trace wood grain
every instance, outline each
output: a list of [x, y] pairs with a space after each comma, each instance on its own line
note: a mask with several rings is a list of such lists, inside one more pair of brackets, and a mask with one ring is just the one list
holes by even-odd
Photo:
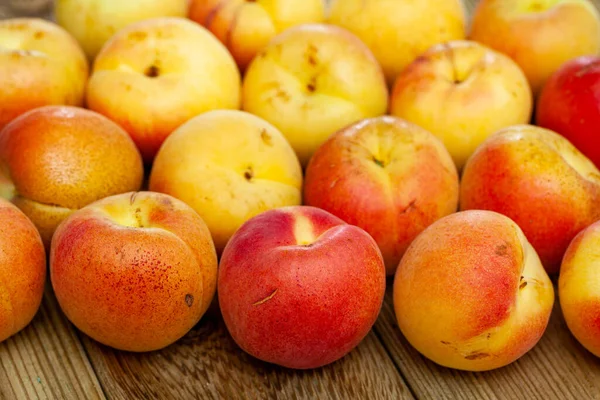
[[34, 17], [48, 19], [52, 19], [52, 0], [0, 0], [0, 20], [3, 19], [18, 17]]
[[[507, 367], [485, 373], [469, 373], [441, 367], [421, 356], [406, 340], [397, 327], [392, 303], [390, 283], [383, 309], [374, 329], [357, 348], [341, 360], [323, 368], [305, 371], [297, 371], [280, 368], [255, 359], [239, 349], [229, 335], [218, 312], [213, 309], [196, 327], [177, 343], [161, 351], [139, 354], [117, 351], [97, 343], [72, 327], [60, 310], [51, 290], [47, 289], [42, 306], [33, 322], [20, 333], [0, 344], [0, 399], [189, 399], [412, 399], [600, 399], [600, 360], [589, 353], [572, 336], [565, 325], [557, 300], [552, 318], [544, 337], [531, 352]], [[6, 1], [0, 4], [0, 19], [15, 15]], [[472, 11], [478, 0], [465, 0], [468, 10]]]
[[47, 287], [43, 302], [35, 318], [24, 330], [0, 344], [0, 399], [101, 399], [105, 398], [91, 365], [75, 332], [62, 313], [49, 287]]
[[575, 399], [600, 399], [600, 360], [589, 353], [572, 337], [564, 323], [557, 298], [549, 326], [537, 346], [519, 360], [505, 367], [492, 371], [476, 373], [459, 371], [439, 366], [419, 354], [402, 335], [397, 325], [393, 308], [391, 284], [388, 288], [381, 316], [376, 324], [375, 329], [409, 385], [418, 398], [453, 399]]
[[303, 371], [288, 370], [258, 360], [241, 351], [230, 337], [220, 316], [213, 310], [187, 335], [172, 346], [157, 352], [139, 354], [115, 351], [94, 341], [82, 334], [82, 339], [104, 389], [112, 398], [119, 399], [155, 398], [166, 399], [198, 398], [203, 399], [360, 399], [409, 399], [413, 397], [379, 340], [371, 332], [356, 349], [339, 361], [319, 369]]

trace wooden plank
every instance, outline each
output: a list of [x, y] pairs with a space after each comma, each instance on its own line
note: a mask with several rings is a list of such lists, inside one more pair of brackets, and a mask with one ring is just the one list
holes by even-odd
[[0, 398], [5, 399], [101, 399], [105, 397], [81, 343], [71, 325], [60, 310], [48, 284], [45, 296], [39, 311], [34, 319], [24, 330], [0, 344]]
[[418, 398], [453, 399], [544, 399], [600, 399], [600, 360], [589, 353], [572, 337], [565, 324], [557, 299], [548, 328], [537, 346], [519, 360], [505, 367], [491, 371], [478, 373], [459, 371], [439, 366], [419, 354], [402, 335], [397, 325], [393, 306], [391, 284], [389, 286], [381, 316], [375, 326], [375, 330], [404, 376], [407, 382]]
[[356, 349], [339, 361], [319, 369], [300, 371], [284, 369], [258, 360], [241, 351], [229, 335], [219, 314], [212, 309], [194, 329], [178, 342], [160, 351], [139, 354], [117, 351], [98, 343], [81, 333], [81, 337], [100, 380], [109, 398], [189, 398], [212, 399], [263, 399], [267, 398], [294, 399], [346, 399], [350, 398], [379, 399], [408, 399], [413, 397], [381, 343], [372, 332], [365, 339]]
[[5, 19], [17, 17], [37, 17], [47, 19], [51, 19], [52, 13], [52, 0], [2, 0], [0, 3], [0, 19]]

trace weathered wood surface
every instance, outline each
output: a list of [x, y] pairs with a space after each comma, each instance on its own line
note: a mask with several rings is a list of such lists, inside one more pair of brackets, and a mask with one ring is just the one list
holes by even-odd
[[[600, 399], [600, 361], [578, 344], [566, 328], [557, 302], [548, 329], [540, 342], [532, 351], [516, 362], [504, 368], [484, 373], [461, 372], [440, 367], [423, 357], [411, 347], [398, 330], [393, 309], [390, 283], [382, 311], [373, 330], [357, 348], [341, 360], [323, 368], [307, 371], [288, 370], [264, 363], [242, 352], [231, 339], [217, 311], [213, 310], [191, 331], [177, 343], [161, 351], [143, 354], [120, 352], [99, 344], [76, 330], [63, 315], [50, 289], [46, 290], [43, 303], [36, 317], [26, 329], [0, 345], [0, 399], [251, 399], [465, 399]], [[46, 0], [20, 0], [21, 4], [15, 8], [19, 0], [0, 0], [0, 19], [12, 16], [17, 8], [22, 15], [28, 5], [34, 14], [50, 18], [50, 8], [39, 5]], [[477, 0], [466, 0], [467, 6], [471, 9]]]
[[84, 337], [83, 342], [106, 393], [117, 398], [171, 398], [186, 399], [190, 398], [213, 399], [374, 399], [412, 399], [412, 395], [378, 338], [372, 333], [352, 352], [340, 361], [316, 370], [296, 371], [281, 368], [259, 361], [239, 350], [227, 332], [220, 316], [216, 312], [209, 315], [179, 342], [161, 351], [143, 354], [118, 352]]
[[43, 302], [34, 320], [23, 331], [0, 344], [0, 399], [105, 399], [103, 391], [76, 331], [61, 311], [48, 284]]

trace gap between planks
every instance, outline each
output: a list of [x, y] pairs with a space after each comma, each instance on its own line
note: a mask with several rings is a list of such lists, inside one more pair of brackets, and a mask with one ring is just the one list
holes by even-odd
[[19, 333], [0, 344], [0, 399], [102, 399], [106, 398], [90, 362], [74, 329], [60, 310], [48, 283], [41, 306], [32, 322]]

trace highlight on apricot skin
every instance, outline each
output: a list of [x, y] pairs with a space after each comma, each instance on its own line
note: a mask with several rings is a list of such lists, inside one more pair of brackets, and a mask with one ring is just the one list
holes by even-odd
[[460, 370], [482, 371], [500, 368], [514, 362], [535, 347], [546, 329], [554, 302], [554, 288], [536, 253], [516, 223], [504, 215], [491, 211], [471, 210], [454, 213], [435, 222], [427, 228], [412, 242], [396, 270], [393, 289], [394, 307], [400, 330], [412, 346], [423, 355], [439, 365]]

